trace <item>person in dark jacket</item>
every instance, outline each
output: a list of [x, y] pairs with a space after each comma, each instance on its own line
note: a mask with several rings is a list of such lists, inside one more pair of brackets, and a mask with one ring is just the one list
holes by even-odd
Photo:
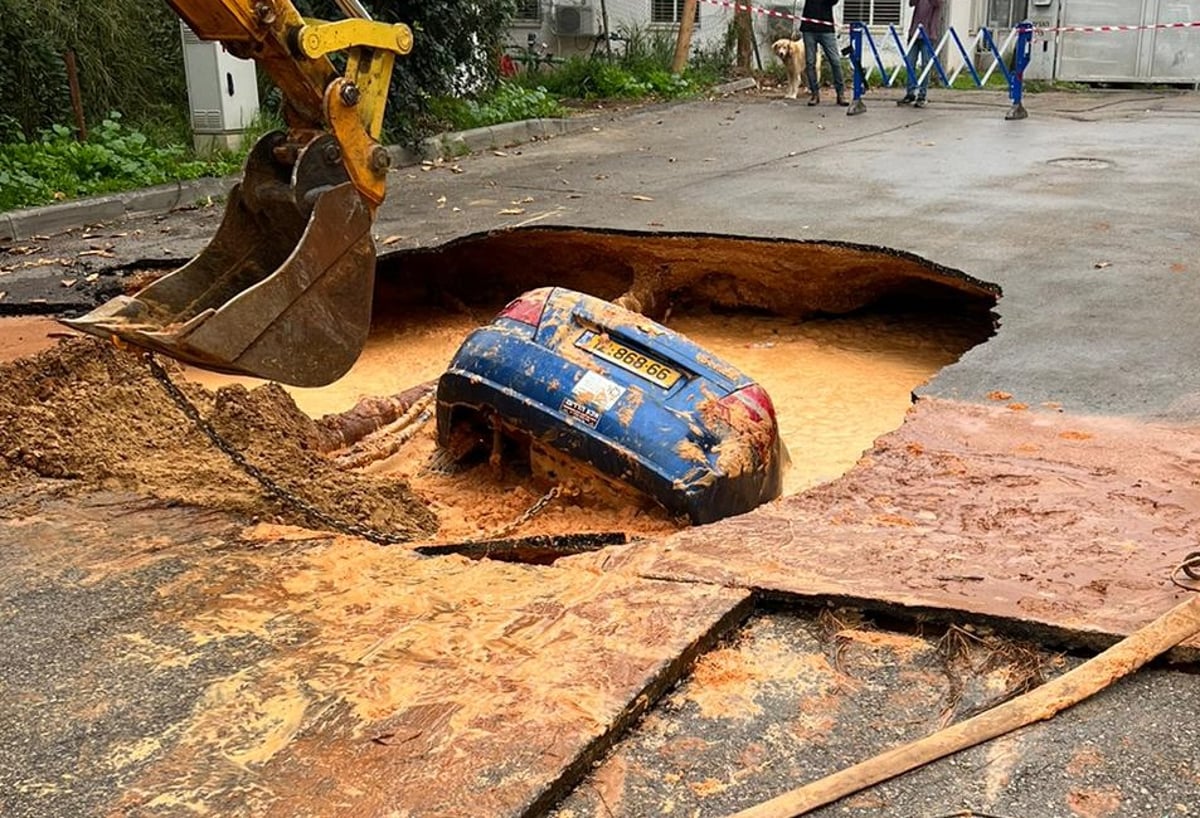
[[[914, 69], [907, 75], [907, 86], [905, 96], [897, 101], [898, 106], [912, 104], [918, 108], [923, 108], [926, 104], [929, 81], [931, 54], [920, 38], [915, 39], [919, 29], [923, 29], [930, 42], [936, 47], [941, 35], [942, 0], [909, 0], [908, 4], [913, 10], [909, 28], [909, 39], [911, 43], [908, 53], [908, 63]], [[924, 73], [924, 77], [918, 84], [918, 77]]]
[[839, 0], [805, 0], [801, 17], [800, 29], [805, 47], [805, 70], [810, 96], [807, 104], [812, 107], [820, 103], [820, 87], [816, 63], [818, 46], [822, 50], [826, 62], [831, 68], [837, 104], [844, 107], [849, 104], [845, 98], [841, 60], [837, 45], [833, 8]]

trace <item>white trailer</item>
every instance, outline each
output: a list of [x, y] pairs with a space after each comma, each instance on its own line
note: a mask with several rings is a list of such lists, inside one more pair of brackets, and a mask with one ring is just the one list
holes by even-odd
[[1200, 85], [1200, 27], [1177, 25], [1200, 21], [1200, 0], [1029, 0], [1029, 17], [1038, 29], [1033, 46], [1032, 62], [1025, 76], [1031, 79], [1052, 79], [1061, 81]]

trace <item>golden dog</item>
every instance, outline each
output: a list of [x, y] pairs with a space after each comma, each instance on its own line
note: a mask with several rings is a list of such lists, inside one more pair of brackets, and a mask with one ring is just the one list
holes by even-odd
[[[787, 38], [777, 39], [770, 48], [777, 58], [784, 64], [787, 73], [788, 87], [785, 99], [797, 99], [804, 70], [805, 56], [805, 47], [802, 40], [794, 40]], [[818, 50], [817, 72], [820, 77], [821, 55]]]

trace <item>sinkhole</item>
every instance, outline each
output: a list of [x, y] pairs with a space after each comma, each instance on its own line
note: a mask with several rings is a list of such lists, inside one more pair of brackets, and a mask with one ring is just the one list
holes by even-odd
[[[289, 388], [299, 407], [314, 417], [345, 410], [362, 396], [392, 394], [437, 379], [470, 329], [488, 322], [510, 300], [530, 288], [558, 285], [623, 303], [685, 335], [757, 380], [771, 396], [792, 464], [784, 479], [785, 496], [845, 474], [877, 437], [899, 427], [911, 402], [911, 392], [995, 332], [999, 287], [903, 251], [866, 245], [705, 234], [666, 234], [560, 227], [534, 227], [464, 236], [436, 247], [386, 252], [379, 257], [372, 329], [364, 354], [346, 376], [327, 388]], [[461, 471], [429, 468], [437, 453], [432, 422], [397, 451], [361, 468], [406, 480], [429, 501], [441, 520], [440, 541], [477, 540], [501, 529], [545, 490], [528, 474], [484, 468]], [[634, 537], [662, 534], [679, 526], [648, 505], [582, 492], [560, 498], [517, 532], [524, 536], [550, 536], [591, 531], [623, 531]], [[238, 378], [190, 369], [188, 375], [212, 388]]]

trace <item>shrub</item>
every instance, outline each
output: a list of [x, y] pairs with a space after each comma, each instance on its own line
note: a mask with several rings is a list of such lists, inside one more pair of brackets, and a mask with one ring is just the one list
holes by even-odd
[[152, 144], [144, 134], [121, 123], [119, 114], [113, 113], [90, 132], [88, 142], [77, 142], [68, 127], [57, 125], [43, 131], [35, 141], [20, 140], [0, 146], [0, 211], [49, 203], [55, 200], [142, 187], [178, 180], [233, 173], [241, 164], [234, 155], [222, 155], [209, 160], [188, 159], [184, 148], [176, 145], [164, 147]]
[[481, 102], [469, 100], [464, 103], [465, 117], [459, 128], [472, 128], [536, 118], [564, 116], [566, 112], [556, 98], [549, 94], [543, 86], [531, 89], [517, 84], [502, 82], [494, 93]]
[[67, 50], [75, 53], [85, 119], [90, 122], [101, 119], [107, 111], [119, 109], [134, 121], [152, 123], [161, 120], [178, 121], [187, 109], [178, 19], [161, 0], [108, 0], [99, 3], [88, 0], [0, 0], [0, 45], [5, 56], [0, 62], [0, 98], [5, 99], [5, 111], [19, 126], [26, 139], [34, 139], [40, 130], [56, 123], [73, 121], [64, 60]]

